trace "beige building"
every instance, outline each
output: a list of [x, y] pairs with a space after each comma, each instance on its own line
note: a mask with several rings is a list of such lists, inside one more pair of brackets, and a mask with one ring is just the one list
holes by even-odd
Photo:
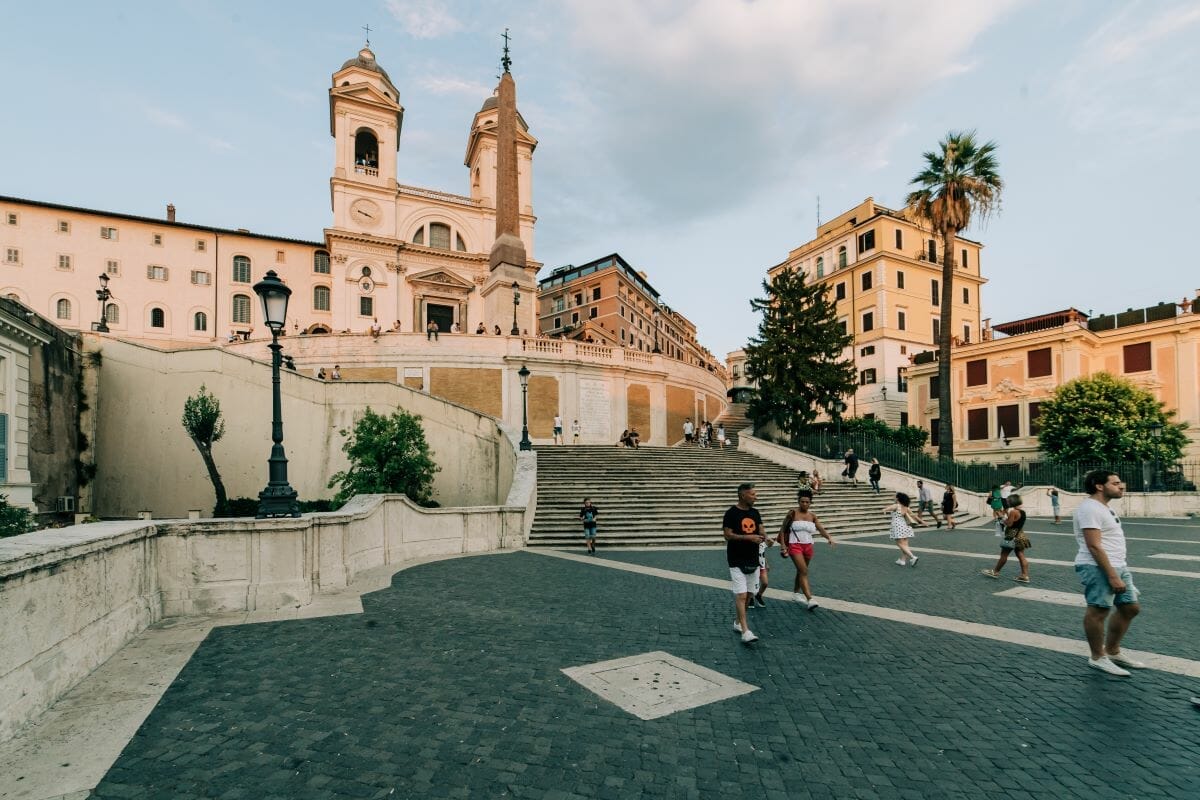
[[[956, 459], [1003, 463], [1041, 459], [1037, 437], [1040, 406], [1063, 382], [1104, 372], [1128, 380], [1151, 393], [1193, 431], [1200, 426], [1200, 302], [1200, 298], [1092, 318], [1074, 308], [992, 326], [982, 341], [956, 345], [952, 350], [951, 376]], [[937, 363], [932, 352], [917, 355], [910, 372], [909, 406], [912, 423], [936, 432], [938, 428]], [[1200, 459], [1200, 442], [1194, 437], [1184, 458]]]
[[[491, 269], [488, 258], [496, 239], [498, 97], [485, 97], [467, 132], [464, 164], [467, 170], [464, 195], [404, 185], [395, 179], [403, 113], [397, 88], [366, 47], [333, 74], [328, 98], [333, 160], [330, 188], [333, 217], [323, 235], [308, 241], [179, 222], [171, 205], [162, 220], [11, 197], [0, 197], [0, 293], [21, 301], [65, 328], [88, 330], [100, 317], [100, 303], [94, 299], [100, 273], [109, 275], [108, 329], [117, 335], [173, 344], [224, 342], [231, 335], [264, 335], [261, 312], [252, 287], [270, 268], [294, 290], [288, 333], [366, 332], [376, 318], [384, 329], [423, 330], [432, 319], [446, 332], [456, 323], [464, 329], [480, 322], [510, 331], [514, 279], [526, 301], [519, 309], [523, 328], [534, 328], [535, 275], [540, 265], [530, 258], [513, 273]], [[537, 143], [517, 113], [516, 138], [517, 229], [526, 253], [533, 253], [532, 155]]]
[[[909, 412], [907, 371], [910, 356], [936, 345], [940, 324], [941, 280], [941, 243], [929, 230], [912, 219], [907, 212], [888, 209], [867, 198], [861, 204], [818, 227], [816, 238], [792, 250], [785, 261], [769, 270], [771, 279], [784, 269], [800, 269], [812, 280], [828, 285], [842, 323], [855, 340], [847, 356], [854, 362], [859, 381], [859, 389], [847, 401], [849, 416], [877, 417], [893, 425], [913, 423]], [[954, 341], [973, 342], [981, 335], [980, 290], [986, 280], [981, 276], [981, 243], [960, 238], [955, 243]]]

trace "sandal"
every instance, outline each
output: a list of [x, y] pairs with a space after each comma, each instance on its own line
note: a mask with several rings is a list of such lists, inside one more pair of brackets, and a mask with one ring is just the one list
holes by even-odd
[[981, 570], [981, 574], [993, 578], [998, 578], [1000, 573], [994, 572], [996, 571], [989, 569]]
[[1017, 582], [1026, 583], [1026, 584], [1030, 583], [1030, 578], [1027, 576], [1019, 576], [1013, 579]]

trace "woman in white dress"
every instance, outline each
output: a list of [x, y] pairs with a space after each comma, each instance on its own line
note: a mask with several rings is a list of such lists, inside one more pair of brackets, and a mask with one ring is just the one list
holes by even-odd
[[889, 536], [897, 545], [901, 552], [901, 556], [895, 563], [901, 566], [916, 566], [919, 557], [914, 554], [909, 547], [908, 542], [914, 535], [914, 526], [925, 527], [925, 524], [915, 517], [910, 510], [910, 499], [907, 494], [900, 492], [896, 494], [896, 502], [884, 508], [884, 513], [890, 515], [891, 521]]

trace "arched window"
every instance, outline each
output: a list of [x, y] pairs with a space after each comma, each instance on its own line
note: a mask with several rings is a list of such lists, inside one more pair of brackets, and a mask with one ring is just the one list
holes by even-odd
[[330, 274], [330, 257], [328, 252], [321, 250], [317, 250], [314, 254], [314, 261], [313, 272], [321, 274]]
[[67, 299], [59, 299], [56, 304], [56, 318], [62, 320], [71, 320], [71, 302]]
[[355, 171], [361, 174], [378, 175], [378, 160], [379, 152], [378, 141], [374, 133], [368, 129], [360, 129], [355, 136]]
[[165, 312], [160, 308], [151, 308], [150, 319], [150, 324], [152, 328], [165, 328]]
[[442, 223], [431, 223], [429, 227], [429, 246], [434, 248], [448, 250], [450, 249], [450, 230], [449, 226]]
[[251, 280], [251, 262], [248, 257], [239, 255], [233, 257], [233, 269], [232, 282], [249, 283]]
[[199, 312], [195, 312], [193, 318], [193, 330], [199, 332], [207, 331], [207, 314], [201, 311]]
[[823, 257], [818, 256], [816, 260], [816, 275], [818, 278], [823, 277], [825, 273], [824, 268], [824, 262]]
[[417, 229], [413, 236], [413, 243], [423, 245], [425, 241], [424, 227], [422, 227]]
[[847, 267], [847, 249], [844, 245], [839, 247], [837, 252], [838, 264], [839, 269]]
[[463, 252], [466, 252], [467, 248], [466, 247], [465, 242], [461, 234], [456, 233], [456, 250]]
[[232, 311], [232, 321], [236, 324], [251, 324], [251, 303], [248, 295], [238, 294], [233, 296]]
[[314, 286], [313, 293], [313, 309], [317, 311], [329, 311], [331, 307], [331, 294], [329, 286]]
[[120, 316], [119, 307], [114, 304], [108, 304], [105, 309], [105, 318], [108, 323], [119, 324], [120, 320]]

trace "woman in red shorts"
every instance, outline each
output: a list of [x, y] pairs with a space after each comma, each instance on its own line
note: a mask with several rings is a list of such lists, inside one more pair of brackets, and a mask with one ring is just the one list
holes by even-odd
[[819, 533], [827, 539], [832, 547], [836, 545], [833, 539], [810, 510], [812, 499], [812, 490], [799, 490], [798, 495], [798, 505], [787, 514], [780, 531], [779, 540], [783, 557], [791, 559], [797, 570], [794, 586], [793, 600], [805, 604], [810, 611], [818, 607], [818, 603], [814, 598], [810, 588], [808, 575], [809, 565], [813, 557], [813, 544], [815, 534]]

